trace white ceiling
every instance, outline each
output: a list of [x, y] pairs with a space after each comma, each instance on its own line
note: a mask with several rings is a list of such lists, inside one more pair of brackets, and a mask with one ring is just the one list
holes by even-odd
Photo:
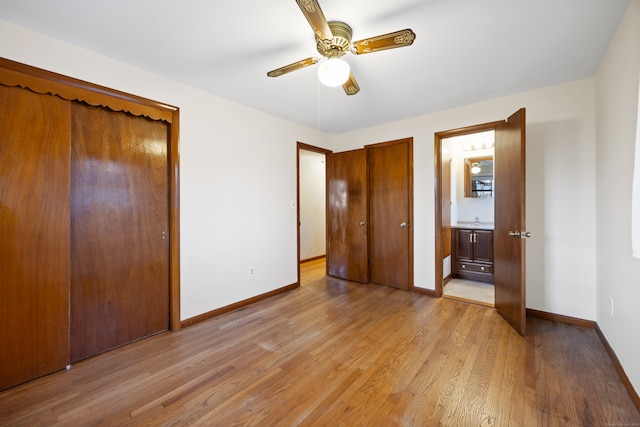
[[257, 0], [235, 1], [203, 0], [0, 0], [0, 19], [111, 57], [240, 103], [328, 133], [339, 133], [429, 113], [509, 94], [593, 76], [628, 5], [630, 0], [404, 0], [384, 1], [358, 0], [319, 0], [327, 20], [341, 20], [353, 27], [353, 41], [406, 28], [414, 29], [416, 39], [413, 46], [358, 56], [345, 55], [362, 90], [349, 98], [341, 88], [326, 88], [317, 83], [316, 65], [274, 79], [265, 76], [268, 71], [317, 54], [313, 32], [294, 0]]

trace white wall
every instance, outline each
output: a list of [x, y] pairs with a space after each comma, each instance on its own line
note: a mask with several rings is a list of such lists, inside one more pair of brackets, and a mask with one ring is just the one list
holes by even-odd
[[300, 189], [300, 259], [304, 260], [326, 255], [326, 166], [324, 154], [300, 149], [299, 159]]
[[534, 235], [527, 243], [527, 307], [554, 313], [592, 320], [596, 318], [595, 295], [595, 131], [594, 126], [595, 104], [595, 79], [591, 78], [510, 96], [333, 137], [335, 151], [354, 149], [369, 144], [413, 136], [414, 140], [414, 266], [415, 286], [431, 289], [435, 289], [434, 230], [434, 174], [433, 159], [434, 133], [504, 119], [523, 106], [527, 109], [527, 198], [527, 229]]
[[[494, 201], [493, 197], [465, 197], [465, 179], [464, 175], [465, 171], [464, 165], [467, 158], [494, 156], [494, 148], [481, 149], [470, 151], [464, 151], [462, 147], [469, 141], [479, 139], [483, 142], [493, 143], [494, 131], [477, 134], [473, 134], [443, 139], [442, 144], [443, 150], [447, 147], [452, 160], [451, 165], [451, 224], [455, 224], [459, 222], [472, 222], [477, 218], [481, 223], [490, 224], [494, 224]], [[491, 141], [486, 141], [488, 136]]]
[[[181, 217], [181, 318], [185, 319], [297, 282], [296, 223], [296, 209], [291, 207], [291, 201], [296, 201], [296, 141], [326, 148], [328, 136], [161, 77], [5, 22], [0, 20], [0, 56], [9, 59], [180, 107]], [[255, 267], [255, 276], [249, 278], [248, 267]]]
[[[633, 0], [600, 66], [597, 76], [597, 107], [596, 122], [597, 127], [596, 162], [597, 184], [596, 190], [597, 200], [597, 322], [616, 353], [636, 390], [640, 390], [640, 334], [637, 329], [640, 324], [640, 260], [631, 257], [631, 188], [633, 172], [634, 144], [636, 136], [636, 120], [638, 108], [638, 87], [640, 75], [640, 0]], [[614, 315], [610, 315], [609, 304], [610, 298], [614, 299]]]

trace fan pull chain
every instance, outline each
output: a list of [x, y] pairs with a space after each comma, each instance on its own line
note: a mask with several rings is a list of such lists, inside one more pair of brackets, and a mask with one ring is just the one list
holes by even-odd
[[319, 133], [320, 129], [320, 84], [319, 79], [316, 79], [317, 85], [317, 130]]

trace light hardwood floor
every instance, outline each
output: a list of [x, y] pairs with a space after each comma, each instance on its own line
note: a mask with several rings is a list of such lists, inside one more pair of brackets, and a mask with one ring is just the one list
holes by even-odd
[[75, 364], [70, 371], [61, 372], [0, 392], [0, 426], [60, 425], [69, 426], [99, 425], [103, 426], [142, 425], [263, 426], [587, 426], [640, 425], [640, 416], [619, 379], [594, 330], [530, 317], [527, 337], [520, 337], [492, 308], [373, 285], [364, 285], [328, 278], [312, 264], [303, 267], [302, 287], [173, 333], [164, 333]]

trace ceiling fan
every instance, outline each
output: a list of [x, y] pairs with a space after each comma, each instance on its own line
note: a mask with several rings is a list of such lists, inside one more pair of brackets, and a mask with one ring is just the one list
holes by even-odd
[[[342, 86], [347, 95], [355, 95], [360, 89], [347, 63], [339, 58], [349, 52], [358, 55], [411, 45], [415, 39], [416, 35], [411, 29], [407, 29], [373, 37], [351, 43], [352, 28], [344, 22], [336, 21], [327, 22], [317, 0], [295, 0], [314, 31], [316, 38], [318, 52], [327, 59], [322, 61], [318, 73], [321, 82], [328, 86]], [[276, 69], [266, 73], [270, 77], [276, 77], [317, 63], [322, 60], [313, 56]]]

